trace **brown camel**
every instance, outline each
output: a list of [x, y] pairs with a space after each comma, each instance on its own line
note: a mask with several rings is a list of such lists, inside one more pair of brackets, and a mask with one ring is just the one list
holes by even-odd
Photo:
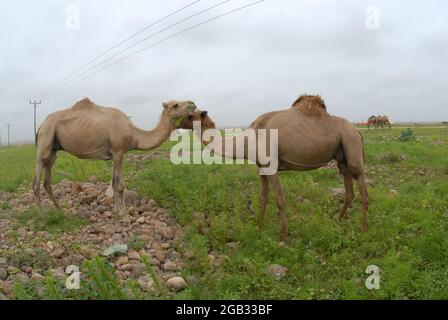
[[382, 116], [378, 116], [377, 118], [377, 122], [379, 126], [381, 126], [382, 131], [384, 128], [384, 126], [388, 126], [391, 131], [391, 124], [388, 117], [384, 115]]
[[[273, 188], [275, 195], [281, 223], [281, 239], [287, 239], [287, 226], [285, 212], [285, 201], [278, 175], [278, 171], [287, 170], [305, 171], [317, 169], [334, 159], [338, 162], [338, 167], [344, 178], [345, 192], [345, 202], [338, 219], [342, 220], [354, 198], [353, 179], [357, 179], [361, 196], [363, 215], [363, 230], [368, 230], [368, 196], [364, 168], [364, 156], [363, 139], [359, 131], [347, 120], [328, 114], [323, 100], [318, 96], [305, 95], [298, 98], [289, 109], [266, 113], [258, 117], [251, 125], [249, 129], [266, 129], [278, 129], [278, 170], [274, 175], [260, 175], [262, 184], [261, 199], [259, 218], [259, 226], [263, 224], [270, 183]], [[201, 121], [202, 135], [206, 129], [215, 128], [215, 125], [206, 112], [197, 110], [188, 116], [181, 127], [192, 130], [194, 121]], [[237, 152], [235, 146], [237, 137], [222, 138], [222, 150], [215, 150], [215, 152], [223, 156], [226, 143], [233, 142], [233, 153], [230, 157], [247, 159], [247, 146], [245, 146], [244, 156]], [[210, 142], [202, 137], [199, 137], [207, 146]], [[256, 161], [257, 166], [261, 165]]]
[[122, 163], [124, 154], [131, 150], [150, 150], [162, 144], [169, 136], [172, 131], [178, 127], [188, 114], [195, 110], [195, 104], [190, 101], [171, 101], [163, 103], [163, 111], [158, 124], [154, 130], [145, 131], [135, 127], [126, 115], [118, 109], [99, 106], [86, 98], [74, 104], [71, 108], [51, 113], [40, 126], [36, 137], [37, 155], [36, 171], [33, 186], [36, 203], [42, 216], [43, 212], [40, 199], [40, 181], [44, 170], [44, 188], [57, 209], [61, 209], [52, 193], [51, 182], [51, 175], [57, 152], [63, 150], [81, 159], [113, 160], [113, 172], [112, 185], [114, 192], [114, 200], [116, 212], [124, 212], [125, 206], [123, 195], [124, 191], [122, 183]]
[[377, 126], [377, 122], [378, 120], [376, 116], [373, 115], [369, 117], [367, 123], [368, 128], [369, 130], [371, 125], [372, 127], [372, 124], [375, 128], [376, 130]]

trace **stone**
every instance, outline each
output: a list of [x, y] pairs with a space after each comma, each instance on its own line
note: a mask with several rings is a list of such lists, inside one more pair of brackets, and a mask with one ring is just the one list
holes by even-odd
[[121, 266], [128, 263], [129, 261], [129, 260], [127, 256], [122, 256], [118, 258], [116, 262], [117, 267], [118, 266]]
[[128, 250], [128, 246], [125, 244], [115, 244], [103, 250], [102, 254], [105, 256], [117, 256], [124, 255], [126, 254]]
[[64, 254], [65, 252], [64, 248], [56, 248], [50, 255], [53, 257], [57, 258], [61, 258]]
[[38, 273], [32, 273], [31, 278], [33, 280], [40, 281], [44, 281], [46, 278], [42, 275]]
[[151, 276], [147, 275], [142, 275], [144, 276], [139, 277], [137, 281], [139, 285], [140, 288], [144, 291], [149, 291], [153, 289], [154, 283], [154, 282]]
[[134, 278], [138, 278], [144, 274], [147, 270], [147, 269], [145, 265], [146, 264], [141, 263], [133, 265], [132, 271], [132, 275]]
[[106, 190], [105, 193], [106, 198], [109, 199], [113, 199], [114, 195], [114, 193], [112, 185], [110, 184]]
[[6, 268], [0, 267], [0, 280], [6, 280], [8, 276], [8, 274]]
[[163, 265], [163, 270], [168, 272], [169, 271], [173, 271], [177, 269], [175, 268], [177, 268], [175, 263], [170, 260], [167, 260]]
[[398, 195], [398, 194], [397, 190], [391, 189], [390, 191], [389, 189], [388, 196], [390, 197], [394, 197]]
[[98, 181], [97, 177], [94, 175], [92, 175], [89, 179], [88, 181], [92, 183], [97, 183]]
[[137, 218], [136, 222], [140, 224], [144, 224], [145, 222], [145, 217], [142, 216], [142, 217]]
[[133, 270], [133, 265], [128, 263], [126, 264], [124, 264], [119, 267], [119, 270], [124, 271], [129, 271], [129, 272]]
[[0, 257], [0, 266], [8, 264], [7, 263], [7, 258], [5, 257]]
[[140, 197], [138, 193], [136, 191], [132, 190], [125, 190], [124, 193], [124, 199], [126, 204], [129, 205], [136, 203], [138, 201], [140, 201]]
[[167, 280], [167, 287], [172, 290], [175, 291], [180, 291], [186, 288], [187, 287], [187, 283], [186, 282], [183, 278], [179, 276], [175, 276]]
[[287, 268], [281, 265], [277, 264], [273, 264], [269, 266], [267, 270], [268, 274], [270, 274], [273, 278], [277, 280], [281, 280], [285, 276], [287, 272]]
[[332, 188], [331, 191], [331, 193], [334, 198], [345, 195], [345, 189], [343, 188]]
[[131, 260], [140, 260], [140, 254], [138, 252], [134, 251], [130, 251], [128, 254], [128, 258]]
[[112, 236], [116, 231], [116, 227], [113, 225], [109, 224], [108, 226], [107, 224], [104, 230], [104, 233], [109, 236]]
[[106, 211], [103, 213], [103, 217], [106, 218], [111, 218], [112, 216], [112, 212], [108, 211]]

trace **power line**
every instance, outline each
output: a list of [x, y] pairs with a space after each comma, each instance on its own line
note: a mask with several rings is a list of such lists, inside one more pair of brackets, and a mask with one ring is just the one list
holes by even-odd
[[260, 0], [255, 2], [254, 2], [244, 6], [231, 10], [219, 15], [199, 23], [180, 31], [173, 34], [153, 43], [133, 53], [118, 60], [113, 63], [102, 68], [87, 76], [80, 79], [68, 85], [57, 90], [48, 96], [47, 98], [51, 97], [60, 92], [64, 90], [68, 89], [81, 82], [119, 63], [130, 58], [135, 55], [153, 47], [174, 37], [178, 36], [182, 34], [205, 24], [221, 18], [225, 16], [229, 15], [233, 13], [247, 8], [258, 4], [266, 0]]
[[[162, 29], [156, 32], [151, 34], [135, 43], [119, 51], [113, 55], [92, 66], [85, 70], [81, 73], [73, 77], [69, 82], [71, 82], [92, 70], [102, 65], [106, 62], [109, 61], [141, 43], [155, 36], [160, 34], [165, 31], [174, 27], [199, 15], [211, 10], [215, 8], [233, 0], [225, 0], [215, 5], [211, 6], [185, 18]], [[53, 90], [51, 90], [41, 97], [44, 98], [47, 96], [51, 96]]]
[[38, 94], [37, 96], [39, 97], [50, 91], [73, 76], [75, 74], [98, 59], [114, 49], [145, 31], [150, 28], [161, 22], [178, 13], [188, 8], [201, 1], [202, 0], [196, 0], [181, 8], [176, 10], [169, 14], [163, 17], [147, 26], [146, 26], [130, 36], [114, 45], [110, 48], [106, 50], [89, 61], [82, 66], [72, 72], [59, 81], [54, 84]]

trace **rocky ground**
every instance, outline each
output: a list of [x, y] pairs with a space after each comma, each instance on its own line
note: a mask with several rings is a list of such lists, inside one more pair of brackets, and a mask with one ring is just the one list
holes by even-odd
[[[143, 291], [153, 291], [153, 278], [147, 273], [147, 269], [142, 259], [146, 257], [159, 279], [164, 280], [166, 287], [172, 291], [178, 291], [187, 287], [187, 281], [182, 278], [179, 273], [185, 265], [184, 259], [191, 258], [191, 253], [187, 250], [182, 254], [176, 250], [181, 242], [182, 232], [181, 226], [151, 199], [139, 196], [137, 192], [130, 190], [125, 191], [125, 198], [127, 205], [127, 214], [119, 215], [113, 213], [113, 194], [108, 184], [98, 181], [93, 176], [89, 182], [81, 183], [65, 180], [53, 186], [54, 193], [64, 210], [64, 214], [82, 223], [68, 231], [51, 233], [43, 229], [39, 231], [33, 218], [19, 225], [9, 215], [18, 217], [35, 205], [29, 185], [15, 194], [0, 193], [0, 202], [4, 207], [0, 212], [0, 290], [9, 298], [12, 294], [12, 285], [17, 279], [24, 281], [31, 279], [43, 281], [48, 271], [57, 277], [66, 277], [65, 268], [70, 265], [79, 265], [85, 259], [92, 259], [95, 255], [103, 256], [117, 244], [121, 244], [126, 249], [117, 256], [111, 254], [105, 258], [115, 267], [117, 276], [124, 281], [131, 278], [137, 281]], [[43, 205], [50, 209], [53, 205], [42, 190]]]

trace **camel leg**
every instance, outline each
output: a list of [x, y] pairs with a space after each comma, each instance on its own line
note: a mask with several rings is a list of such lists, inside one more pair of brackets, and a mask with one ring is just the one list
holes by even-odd
[[282, 241], [286, 240], [288, 235], [288, 231], [287, 226], [285, 210], [285, 201], [282, 190], [280, 182], [278, 175], [278, 173], [276, 173], [276, 174], [268, 176], [268, 179], [272, 186], [275, 194], [277, 206], [279, 211], [279, 216], [281, 224], [281, 230], [280, 237]]
[[264, 223], [264, 219], [265, 211], [268, 199], [269, 189], [269, 183], [268, 179], [266, 175], [260, 175], [262, 184], [261, 198], [260, 207], [259, 218], [258, 225], [261, 227]]
[[40, 185], [42, 176], [43, 168], [43, 162], [42, 160], [38, 160], [37, 162], [35, 176], [33, 182], [34, 199], [39, 211], [41, 216], [44, 216], [43, 208], [42, 207], [40, 197]]
[[368, 228], [368, 195], [364, 172], [359, 176], [358, 180], [358, 184], [360, 192], [363, 214], [363, 219], [362, 230], [367, 232]]
[[345, 198], [344, 205], [340, 213], [339, 217], [339, 221], [343, 221], [342, 220], [346, 214], [348, 208], [352, 202], [354, 198], [353, 183], [353, 178], [346, 165], [342, 163], [338, 163], [339, 171], [343, 174], [344, 180], [345, 194]]
[[114, 193], [114, 198], [115, 210], [117, 214], [124, 214], [125, 210], [124, 195], [124, 188], [122, 184], [122, 163], [123, 155], [118, 156], [114, 157], [113, 164], [113, 174], [112, 185]]
[[51, 181], [52, 169], [56, 159], [56, 152], [52, 152], [51, 159], [49, 165], [45, 167], [44, 187], [49, 197], [54, 204], [57, 210], [61, 210], [61, 209], [52, 191]]

